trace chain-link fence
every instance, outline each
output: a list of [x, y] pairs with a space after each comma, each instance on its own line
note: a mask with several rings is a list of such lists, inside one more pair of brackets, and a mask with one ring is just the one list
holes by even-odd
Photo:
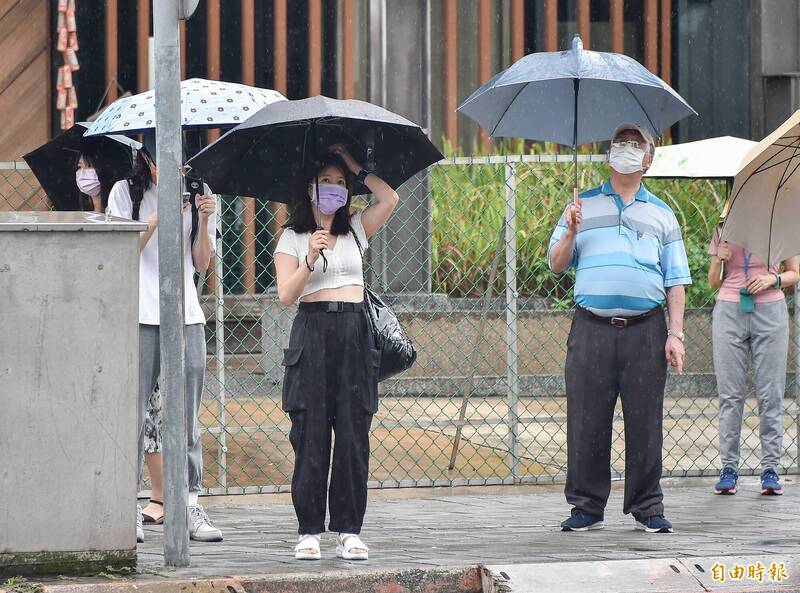
[[[509, 157], [456, 158], [439, 163], [401, 188], [401, 204], [387, 226], [370, 242], [368, 283], [391, 303], [418, 350], [417, 364], [404, 374], [381, 384], [381, 405], [372, 425], [371, 487], [548, 482], [564, 480], [566, 464], [566, 405], [563, 370], [572, 306], [572, 275], [556, 276], [548, 269], [546, 255], [550, 234], [572, 192], [572, 156], [528, 155]], [[280, 408], [282, 356], [294, 310], [280, 305], [275, 292], [272, 252], [286, 214], [284, 207], [247, 198], [222, 197], [217, 257], [212, 272], [204, 280], [202, 301], [208, 320], [208, 371], [201, 419], [204, 429], [206, 491], [230, 494], [287, 490], [294, 458], [288, 440], [289, 420]], [[687, 292], [685, 375], [668, 377], [664, 414], [664, 473], [671, 476], [712, 475], [719, 471], [716, 392], [711, 346], [711, 311], [714, 295], [707, 282], [707, 246], [727, 194], [724, 182], [650, 180], [647, 186], [673, 208], [683, 230], [694, 283]], [[47, 199], [23, 164], [0, 163], [0, 209], [47, 209]], [[795, 370], [800, 362], [793, 323], [785, 402], [783, 472], [797, 471], [800, 415]], [[741, 473], [760, 472], [758, 406], [750, 388], [742, 434]], [[579, 167], [580, 187], [599, 185], [608, 173], [604, 155], [583, 155]], [[624, 433], [620, 406], [614, 419], [612, 471], [617, 478], [624, 475]]]

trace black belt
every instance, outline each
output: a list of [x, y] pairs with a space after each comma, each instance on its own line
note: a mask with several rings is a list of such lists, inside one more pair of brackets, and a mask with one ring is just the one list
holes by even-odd
[[363, 301], [358, 303], [348, 302], [319, 301], [317, 302], [299, 302], [299, 311], [304, 312], [310, 312], [319, 311], [332, 313], [353, 312], [363, 311], [364, 305]]
[[619, 328], [624, 328], [644, 320], [659, 313], [663, 313], [663, 309], [660, 305], [645, 313], [639, 315], [628, 317], [606, 317], [597, 315], [590, 311], [582, 307], [578, 307], [578, 310], [583, 312], [593, 319], [606, 323]]

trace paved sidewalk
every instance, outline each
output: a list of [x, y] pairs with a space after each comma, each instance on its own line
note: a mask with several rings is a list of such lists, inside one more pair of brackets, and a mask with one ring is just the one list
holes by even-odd
[[743, 478], [738, 495], [728, 497], [714, 496], [709, 488], [714, 479], [675, 479], [663, 481], [667, 514], [677, 533], [652, 535], [633, 530], [633, 519], [622, 515], [622, 482], [614, 483], [604, 530], [586, 533], [561, 533], [557, 527], [568, 511], [560, 486], [533, 486], [371, 491], [363, 537], [371, 548], [371, 558], [366, 564], [335, 559], [333, 533], [323, 536], [323, 560], [319, 562], [294, 561], [292, 548], [296, 541], [296, 523], [288, 495], [203, 498], [214, 523], [222, 529], [226, 541], [216, 544], [191, 544], [192, 567], [168, 571], [162, 567], [162, 527], [147, 527], [145, 544], [139, 546], [139, 562], [143, 580], [158, 575], [193, 579], [205, 577], [363, 571], [578, 561], [606, 561], [689, 557], [758, 556], [776, 559], [800, 554], [800, 486], [793, 477], [785, 479], [786, 493], [783, 497], [760, 497], [756, 478]]

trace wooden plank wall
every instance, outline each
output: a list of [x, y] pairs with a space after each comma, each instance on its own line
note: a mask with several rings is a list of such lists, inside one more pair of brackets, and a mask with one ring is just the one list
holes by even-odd
[[50, 93], [49, 30], [49, 2], [45, 0], [0, 0], [0, 56], [4, 56], [0, 63], [0, 109], [3, 124], [0, 128], [0, 162], [18, 160], [21, 155], [43, 143], [49, 138], [50, 121]]

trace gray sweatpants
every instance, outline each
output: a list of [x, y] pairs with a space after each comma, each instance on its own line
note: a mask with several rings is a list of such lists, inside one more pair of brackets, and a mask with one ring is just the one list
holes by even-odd
[[723, 466], [730, 465], [738, 469], [740, 458], [740, 439], [744, 405], [747, 394], [748, 359], [752, 358], [760, 421], [760, 436], [762, 456], [762, 469], [770, 468], [778, 472], [782, 448], [782, 416], [788, 349], [788, 313], [785, 301], [757, 304], [754, 313], [741, 313], [737, 302], [718, 301], [714, 307], [712, 328], [714, 362], [719, 398], [719, 436], [720, 456]]
[[[198, 418], [202, 395], [206, 362], [206, 352], [205, 331], [203, 323], [185, 326], [185, 385], [188, 467], [188, 488], [190, 492], [200, 491], [202, 482], [202, 444]], [[147, 403], [158, 380], [160, 369], [160, 326], [140, 324], [139, 359], [138, 434], [138, 481], [141, 481], [142, 473]]]

